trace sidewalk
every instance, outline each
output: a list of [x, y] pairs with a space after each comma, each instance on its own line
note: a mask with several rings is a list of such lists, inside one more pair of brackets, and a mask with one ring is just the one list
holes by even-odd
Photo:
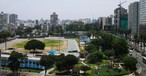
[[[52, 68], [48, 70], [47, 70], [46, 74], [48, 74], [55, 69], [54, 67]], [[45, 70], [44, 70], [39, 73], [41, 74], [45, 74]]]

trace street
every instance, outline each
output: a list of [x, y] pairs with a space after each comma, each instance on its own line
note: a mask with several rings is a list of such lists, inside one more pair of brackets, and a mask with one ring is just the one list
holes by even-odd
[[[7, 46], [10, 46], [14, 44], [19, 43], [27, 39], [14, 39], [16, 40], [8, 41], [7, 42]], [[0, 49], [4, 49], [5, 45], [5, 43], [1, 43], [0, 45]]]
[[145, 76], [146, 74], [146, 64], [144, 62], [143, 64], [142, 55], [134, 50], [131, 52], [133, 57], [135, 57], [138, 61], [138, 65], [137, 63], [138, 69], [142, 70], [141, 71], [140, 74], [142, 75], [140, 76]]
[[[79, 57], [79, 54], [80, 50], [78, 46], [78, 42], [77, 44], [76, 40], [74, 40], [68, 39], [68, 48], [61, 53], [64, 53], [66, 55], [71, 54], [77, 56], [75, 57]], [[75, 50], [78, 52], [70, 52], [74, 50]]]

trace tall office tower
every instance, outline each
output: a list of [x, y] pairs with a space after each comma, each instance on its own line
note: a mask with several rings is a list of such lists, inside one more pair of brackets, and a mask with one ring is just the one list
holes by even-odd
[[128, 21], [127, 23], [128, 19], [127, 9], [126, 9], [122, 7], [119, 7], [115, 9], [114, 12], [114, 29], [117, 34], [118, 34], [120, 30], [124, 31], [128, 29]]
[[9, 22], [9, 14], [1, 12], [0, 15], [0, 28], [1, 32], [2, 30], [6, 30], [6, 26]]
[[13, 23], [16, 27], [18, 19], [18, 15], [14, 14], [10, 14], [9, 17], [9, 23]]
[[17, 25], [18, 16], [15, 14], [9, 14], [1, 12], [0, 15], [0, 31], [6, 30], [10, 32], [11, 34], [15, 34], [16, 25]]
[[53, 13], [50, 17], [51, 30], [54, 31], [55, 31], [55, 28], [58, 24], [58, 16], [54, 11]]
[[138, 35], [139, 33], [139, 2], [133, 2], [135, 3], [131, 3], [129, 6], [128, 20], [128, 24], [130, 30], [131, 28], [131, 34], [134, 35]]
[[139, 11], [140, 9], [139, 20], [139, 31], [142, 32], [146, 32], [146, 0], [140, 0], [140, 7]]
[[0, 29], [1, 31], [4, 25], [3, 24], [3, 12], [1, 12], [0, 15]]

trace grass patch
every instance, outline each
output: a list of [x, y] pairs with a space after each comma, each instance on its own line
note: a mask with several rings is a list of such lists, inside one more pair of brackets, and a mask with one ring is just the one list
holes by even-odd
[[[61, 45], [63, 41], [64, 40], [44, 40], [41, 42], [45, 43], [46, 47], [53, 47], [51, 46], [55, 47], [60, 45], [59, 44]], [[13, 47], [20, 48], [24, 48], [24, 47], [28, 41], [28, 40], [21, 42], [14, 45], [13, 46]]]
[[20, 70], [26, 72], [32, 72], [39, 73], [44, 70], [38, 69], [28, 68], [24, 68]]
[[77, 40], [75, 41], [79, 42], [79, 38], [68, 38], [70, 39]]
[[90, 76], [97, 76], [97, 74], [92, 70], [88, 70], [90, 71], [87, 71], [84, 73]]
[[103, 66], [105, 67], [103, 67], [97, 71], [96, 69], [96, 71], [99, 75], [100, 76], [122, 76], [128, 74], [128, 71], [124, 70], [112, 69], [114, 68]]
[[102, 60], [102, 63], [100, 64], [107, 64], [107, 60]]
[[55, 74], [59, 72], [59, 71], [55, 69], [56, 70], [54, 70], [48, 73], [51, 74]]
[[64, 40], [62, 40], [43, 40], [43, 43], [45, 43], [46, 47], [57, 46], [59, 46], [60, 43], [60, 46], [63, 41]]
[[79, 68], [84, 65], [80, 62], [74, 66]]
[[28, 40], [21, 42], [14, 45], [13, 46], [13, 47], [20, 48], [24, 48], [24, 47], [28, 41]]

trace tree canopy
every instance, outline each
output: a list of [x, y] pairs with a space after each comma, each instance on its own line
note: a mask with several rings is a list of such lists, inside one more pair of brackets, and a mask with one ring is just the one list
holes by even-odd
[[5, 41], [5, 49], [7, 49], [7, 42], [6, 44], [7, 38], [11, 36], [10, 32], [6, 31], [1, 31], [0, 34], [0, 38], [1, 38], [4, 43]]
[[42, 42], [38, 40], [31, 40], [29, 41], [28, 41], [24, 47], [25, 49], [30, 50], [34, 50], [35, 51], [37, 49], [43, 50], [45, 48], [45, 44]]
[[40, 64], [41, 65], [45, 67], [45, 74], [46, 76], [47, 69], [54, 65], [55, 61], [55, 56], [53, 55], [43, 55], [40, 60], [39, 62]]
[[21, 54], [23, 53], [19, 53], [14, 51], [9, 55], [11, 56], [7, 59], [9, 60], [9, 65], [8, 65], [13, 72], [14, 73], [18, 71], [20, 67], [20, 63], [25, 61], [27, 58], [26, 57], [28, 56]]
[[95, 52], [93, 51], [97, 49], [95, 45], [90, 43], [85, 46], [85, 50], [89, 52], [87, 53], [90, 53]]
[[8, 36], [9, 38], [11, 34], [7, 31], [1, 31], [0, 34], [0, 38], [6, 39]]
[[91, 53], [87, 56], [87, 60], [89, 63], [93, 63], [93, 64], [98, 62], [102, 62], [102, 60], [104, 56], [104, 54], [100, 51], [96, 51], [92, 53]]
[[115, 38], [112, 42], [112, 44], [114, 51], [114, 53], [116, 57], [120, 57], [126, 55], [128, 52], [128, 45], [125, 39], [121, 38], [117, 38], [119, 37]]
[[58, 70], [65, 70], [69, 72], [69, 70], [73, 68], [75, 64], [79, 63], [78, 62], [78, 58], [73, 55], [69, 55], [65, 56], [64, 55], [60, 55], [59, 57], [58, 55], [56, 62], [56, 66]]
[[123, 61], [127, 69], [132, 70], [136, 70], [137, 69], [136, 66], [137, 62], [138, 63], [137, 59], [134, 58], [130, 56], [127, 56], [123, 57], [122, 61]]

